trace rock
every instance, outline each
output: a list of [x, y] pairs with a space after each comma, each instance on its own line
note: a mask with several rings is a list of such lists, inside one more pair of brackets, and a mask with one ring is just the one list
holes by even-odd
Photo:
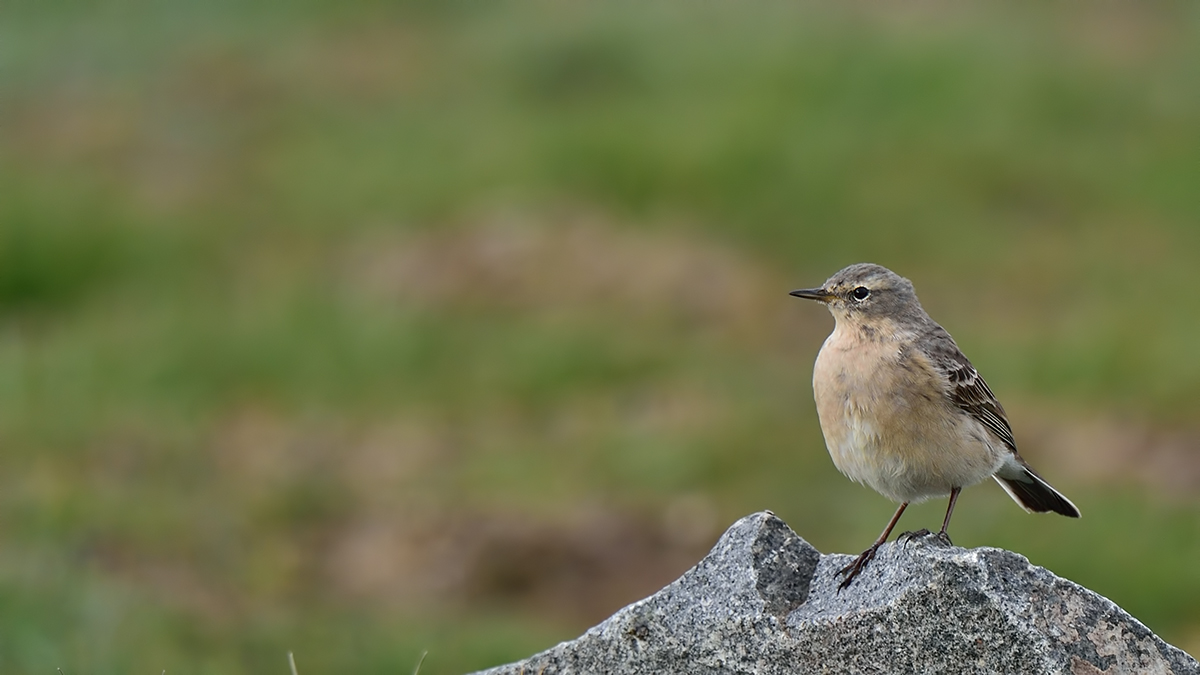
[[990, 548], [966, 549], [941, 544], [931, 537], [886, 546], [853, 585], [839, 594], [837, 571], [852, 559], [846, 555], [822, 555], [770, 512], [747, 515], [732, 526], [702, 561], [660, 592], [624, 608], [578, 638], [519, 662], [482, 671], [488, 675], [563, 675], [575, 673], [683, 674], [888, 673], [1058, 673], [1084, 675], [1129, 673], [1200, 674], [1198, 661], [1162, 640], [1108, 599], [1035, 565], [1016, 553]]

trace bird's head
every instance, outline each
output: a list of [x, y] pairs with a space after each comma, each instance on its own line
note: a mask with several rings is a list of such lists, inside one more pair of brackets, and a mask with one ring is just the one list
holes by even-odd
[[847, 267], [834, 274], [819, 288], [793, 290], [790, 295], [825, 303], [837, 321], [849, 320], [853, 322], [867, 321], [873, 318], [897, 320], [924, 317], [924, 312], [920, 305], [911, 282], [882, 266], [869, 263], [858, 263]]

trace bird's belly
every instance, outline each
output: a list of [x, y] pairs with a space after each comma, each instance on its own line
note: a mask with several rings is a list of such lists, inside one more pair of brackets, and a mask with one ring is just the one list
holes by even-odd
[[841, 430], [826, 430], [827, 444], [834, 464], [845, 475], [898, 502], [916, 502], [949, 494], [953, 488], [972, 485], [992, 475], [1000, 467], [1002, 455], [985, 439], [944, 429], [924, 427], [920, 431], [893, 424], [884, 425], [866, 415], [852, 415], [845, 416]]
[[1002, 463], [1004, 448], [993, 442], [981, 425], [937, 394], [940, 384], [929, 379], [935, 376], [918, 368], [886, 368], [887, 351], [860, 353], [857, 360], [819, 358], [814, 373], [814, 390], [820, 422], [832, 460], [840, 472], [898, 502], [915, 502], [949, 494], [953, 488], [974, 484], [990, 476]]

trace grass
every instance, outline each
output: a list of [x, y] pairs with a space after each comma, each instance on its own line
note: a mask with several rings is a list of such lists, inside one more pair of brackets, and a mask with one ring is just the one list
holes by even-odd
[[[1200, 401], [1200, 358], [1189, 357], [1200, 324], [1196, 72], [1199, 17], [1188, 7], [1157, 3], [1090, 10], [995, 4], [888, 9], [868, 6], [494, 3], [185, 3], [163, 1], [6, 6], [0, 28], [0, 553], [0, 667], [5, 672], [268, 672], [300, 644], [305, 672], [403, 672], [427, 649], [426, 673], [457, 673], [518, 658], [568, 637], [682, 572], [735, 517], [770, 507], [823, 551], [857, 551], [877, 533], [893, 506], [838, 475], [825, 455], [811, 405], [810, 364], [831, 319], [786, 297], [852, 261], [875, 260], [913, 278], [928, 309], [953, 333], [1010, 409], [1022, 451], [1085, 511], [1081, 522], [1024, 516], [991, 486], [968, 490], [954, 522], [956, 544], [1007, 546], [1114, 599], [1168, 639], [1196, 652], [1200, 579], [1192, 569], [1200, 483], [1193, 412]], [[1110, 429], [1076, 455], [1055, 442]], [[907, 515], [909, 527], [936, 524], [938, 504]]]

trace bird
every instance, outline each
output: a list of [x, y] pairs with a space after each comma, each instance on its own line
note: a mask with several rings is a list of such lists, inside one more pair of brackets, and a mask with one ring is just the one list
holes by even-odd
[[[950, 544], [947, 529], [961, 490], [992, 477], [1025, 511], [1079, 518], [1080, 510], [1033, 469], [1019, 454], [1008, 418], [996, 396], [947, 331], [926, 314], [909, 280], [876, 263], [855, 263], [839, 271], [818, 288], [791, 290], [790, 295], [823, 303], [835, 318], [835, 327], [818, 352], [813, 371], [813, 390], [820, 426], [834, 465], [843, 474], [900, 504], [879, 538], [840, 572], [839, 592], [851, 585], [884, 544], [909, 504], [946, 496], [950, 498], [938, 539]], [[931, 535], [927, 529], [901, 534], [906, 540]]]

